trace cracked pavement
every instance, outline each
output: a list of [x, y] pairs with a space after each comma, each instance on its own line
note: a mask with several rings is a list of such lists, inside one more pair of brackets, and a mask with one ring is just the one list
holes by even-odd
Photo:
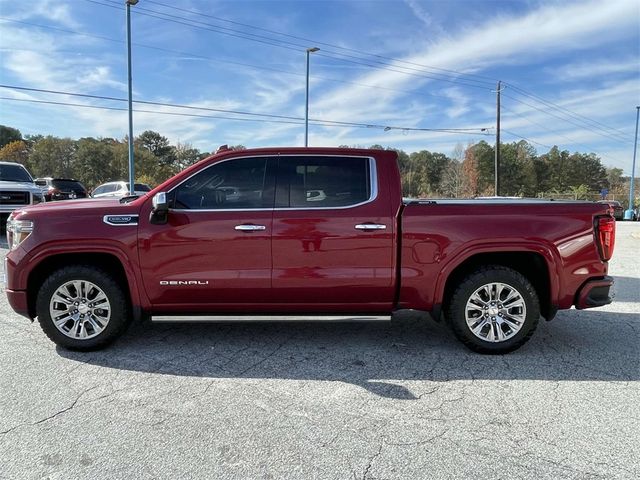
[[0, 479], [149, 478], [293, 478], [298, 479], [501, 478], [640, 479], [640, 222], [618, 223], [617, 245], [610, 272], [616, 279], [616, 301], [607, 307], [584, 311], [561, 311], [553, 322], [541, 322], [530, 343], [512, 354], [494, 357], [473, 354], [460, 345], [443, 326], [416, 315], [403, 315], [397, 324], [284, 324], [136, 325], [116, 344], [107, 350], [82, 354], [55, 348], [38, 327], [13, 312], [0, 292]]

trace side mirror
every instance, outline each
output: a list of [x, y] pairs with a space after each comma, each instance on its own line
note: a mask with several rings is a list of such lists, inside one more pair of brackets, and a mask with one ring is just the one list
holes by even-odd
[[149, 220], [151, 224], [161, 225], [162, 224], [166, 224], [168, 220], [168, 213], [169, 209], [165, 192], [160, 192], [153, 196], [152, 203], [152, 209], [150, 213]]

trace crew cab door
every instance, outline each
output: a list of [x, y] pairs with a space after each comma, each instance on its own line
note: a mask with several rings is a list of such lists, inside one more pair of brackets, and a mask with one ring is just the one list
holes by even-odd
[[141, 218], [139, 231], [140, 261], [146, 291], [155, 311], [162, 310], [198, 311], [219, 310], [226, 305], [266, 303], [270, 301], [271, 273], [271, 241], [274, 194], [274, 160], [267, 156], [226, 159], [209, 166], [188, 178], [167, 193], [169, 208], [166, 225], [150, 224], [148, 218]]
[[393, 303], [394, 289], [394, 237], [395, 223], [391, 213], [387, 182], [379, 182], [375, 159], [366, 157], [307, 155], [279, 156], [273, 224], [273, 302], [287, 304], [290, 310], [325, 312], [350, 312], [357, 308], [360, 312], [387, 311]]

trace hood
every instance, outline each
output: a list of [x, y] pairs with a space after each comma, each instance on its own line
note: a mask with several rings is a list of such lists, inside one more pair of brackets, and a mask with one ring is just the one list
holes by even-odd
[[37, 186], [33, 183], [27, 182], [20, 182], [12, 181], [0, 180], [0, 190], [11, 191], [23, 191], [25, 190], [35, 192], [41, 192], [41, 188]]
[[117, 198], [68, 200], [52, 202], [46, 202], [18, 209], [14, 212], [14, 216], [21, 215], [32, 215], [36, 216], [43, 215], [50, 217], [58, 214], [66, 216], [76, 214], [121, 214], [125, 214], [137, 212], [142, 204], [144, 197], [140, 197], [135, 201], [125, 204], [121, 204]]

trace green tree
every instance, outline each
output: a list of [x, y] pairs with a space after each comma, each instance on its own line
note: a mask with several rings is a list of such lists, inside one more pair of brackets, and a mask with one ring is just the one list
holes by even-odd
[[559, 192], [563, 192], [568, 190], [569, 186], [573, 184], [572, 178], [574, 165], [569, 160], [570, 153], [565, 150], [561, 152], [557, 146], [553, 146], [548, 153], [541, 156], [542, 161], [546, 164], [548, 172], [548, 190], [555, 190]]
[[485, 141], [482, 141], [468, 148], [472, 150], [472, 155], [477, 172], [475, 194], [474, 196], [481, 195], [493, 195], [494, 191], [494, 178], [495, 168], [494, 170], [495, 159], [494, 148]]
[[67, 178], [72, 177], [74, 173], [75, 151], [75, 142], [68, 138], [60, 138], [52, 136], [47, 136], [34, 144], [28, 163], [28, 167], [35, 176], [39, 177], [46, 176], [63, 177]]
[[[134, 148], [134, 159], [135, 179], [136, 183], [140, 178], [144, 177], [146, 183], [150, 183], [154, 185], [161, 183], [172, 175], [172, 170], [175, 166], [159, 164], [157, 157], [152, 154], [147, 148]], [[114, 156], [113, 160], [114, 172], [114, 176], [113, 180], [128, 180], [129, 173], [128, 144], [126, 141], [112, 146]]]
[[536, 195], [537, 191], [537, 179], [534, 161], [536, 155], [535, 148], [522, 139], [522, 141], [505, 144], [501, 144], [499, 172], [500, 188], [500, 195], [505, 196], [524, 196], [531, 197]]
[[10, 143], [15, 141], [19, 141], [23, 140], [21, 132], [17, 129], [3, 125], [0, 125], [0, 148], [1, 148]]
[[418, 194], [433, 196], [439, 194], [439, 188], [446, 168], [449, 162], [449, 158], [445, 155], [441, 153], [433, 153], [426, 150], [412, 153], [409, 157], [409, 162], [412, 173], [412, 180], [415, 185], [414, 187]]
[[174, 148], [170, 144], [168, 139], [157, 132], [147, 130], [140, 135], [135, 139], [134, 144], [137, 148], [145, 149], [158, 159], [159, 163], [166, 166], [172, 164], [175, 160]]
[[575, 186], [586, 185], [590, 191], [599, 191], [608, 185], [606, 170], [602, 164], [600, 158], [592, 153], [587, 154], [575, 152], [569, 156], [569, 162], [573, 171], [568, 185]]
[[118, 179], [119, 176], [114, 164], [114, 147], [107, 142], [91, 138], [81, 138], [77, 143], [76, 160], [74, 177], [80, 180], [89, 188], [94, 188], [100, 184], [109, 181]]

